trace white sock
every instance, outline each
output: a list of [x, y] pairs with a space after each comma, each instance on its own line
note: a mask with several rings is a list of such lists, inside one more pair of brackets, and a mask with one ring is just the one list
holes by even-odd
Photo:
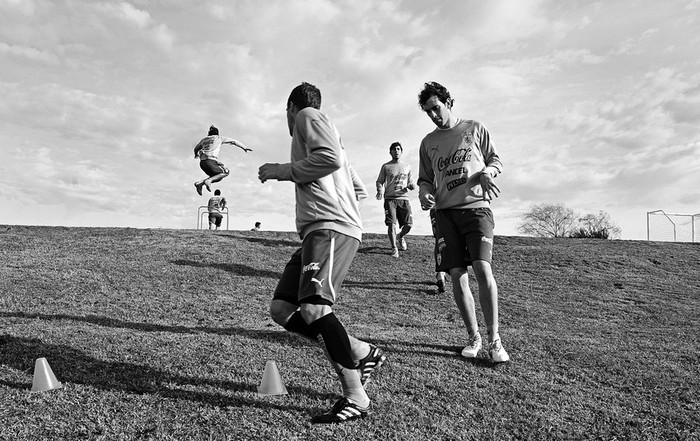
[[360, 381], [360, 375], [358, 370], [343, 369], [339, 376], [343, 392], [343, 396], [357, 405], [362, 408], [366, 408], [370, 405], [370, 400]]

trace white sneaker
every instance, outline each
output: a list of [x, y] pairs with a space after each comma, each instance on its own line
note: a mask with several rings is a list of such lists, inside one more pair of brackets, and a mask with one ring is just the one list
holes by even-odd
[[397, 258], [399, 257], [399, 253], [398, 249], [394, 248], [392, 253], [392, 257]]
[[406, 251], [407, 249], [407, 244], [404, 238], [404, 237], [399, 235], [398, 237], [397, 235], [397, 240], [399, 243], [399, 249], [402, 251]]
[[490, 357], [493, 362], [497, 363], [508, 362], [509, 360], [509, 355], [503, 347], [500, 339], [498, 339], [493, 342], [488, 344], [488, 352]]
[[474, 337], [471, 337], [467, 342], [467, 344], [461, 352], [461, 355], [466, 358], [476, 358], [479, 352], [482, 348], [482, 339], [480, 333], [477, 332]]

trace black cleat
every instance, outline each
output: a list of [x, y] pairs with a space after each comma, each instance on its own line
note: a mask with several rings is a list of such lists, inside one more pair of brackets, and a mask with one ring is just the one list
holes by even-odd
[[384, 362], [387, 359], [382, 350], [375, 346], [370, 344], [370, 352], [366, 357], [359, 361], [358, 368], [361, 378], [361, 382], [363, 386], [368, 382], [372, 373], [380, 367]]
[[312, 423], [317, 424], [341, 423], [357, 419], [365, 418], [368, 414], [369, 407], [365, 408], [362, 408], [351, 402], [347, 398], [343, 397], [338, 401], [337, 401], [331, 410], [325, 413], [317, 415], [312, 418]]

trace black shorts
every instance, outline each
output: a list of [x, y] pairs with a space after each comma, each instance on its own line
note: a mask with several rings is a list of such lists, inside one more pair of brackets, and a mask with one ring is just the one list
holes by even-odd
[[494, 222], [492, 212], [489, 207], [470, 209], [449, 209], [436, 211], [437, 233], [436, 271], [447, 271], [453, 268], [465, 268], [471, 265], [475, 260], [483, 260], [491, 263], [492, 259]]
[[213, 212], [209, 213], [208, 220], [209, 218], [209, 223], [214, 224], [218, 227], [220, 227], [222, 222], [223, 216], [222, 214]]
[[339, 290], [359, 247], [360, 241], [352, 237], [330, 230], [317, 230], [307, 234], [303, 241], [301, 248], [294, 252], [286, 266], [274, 292], [273, 299], [280, 300], [297, 305], [303, 303], [333, 305]]
[[385, 217], [385, 225], [390, 226], [398, 222], [400, 228], [405, 225], [412, 226], [412, 212], [409, 200], [405, 199], [385, 199], [384, 203]]
[[218, 161], [212, 159], [200, 160], [200, 167], [209, 177], [214, 176], [222, 173], [228, 175], [229, 171], [224, 165], [224, 164]]

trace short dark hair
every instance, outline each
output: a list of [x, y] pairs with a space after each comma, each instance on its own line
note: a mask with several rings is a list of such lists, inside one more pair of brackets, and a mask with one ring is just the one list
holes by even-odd
[[219, 135], [219, 130], [215, 126], [211, 125], [209, 129], [208, 136], [217, 135]]
[[214, 193], [215, 196], [217, 196], [221, 194], [221, 191], [218, 189], [216, 189]]
[[301, 110], [307, 107], [311, 107], [318, 110], [321, 106], [321, 91], [315, 86], [307, 82], [303, 82], [293, 89], [288, 99], [288, 104], [291, 103], [295, 105], [299, 110]]
[[390, 145], [390, 149], [396, 146], [397, 146], [403, 150], [403, 148], [399, 141], [395, 142], [394, 142]]
[[422, 107], [432, 96], [436, 96], [438, 100], [445, 104], [452, 104], [453, 100], [448, 90], [442, 85], [436, 82], [427, 82], [418, 96], [419, 106]]

